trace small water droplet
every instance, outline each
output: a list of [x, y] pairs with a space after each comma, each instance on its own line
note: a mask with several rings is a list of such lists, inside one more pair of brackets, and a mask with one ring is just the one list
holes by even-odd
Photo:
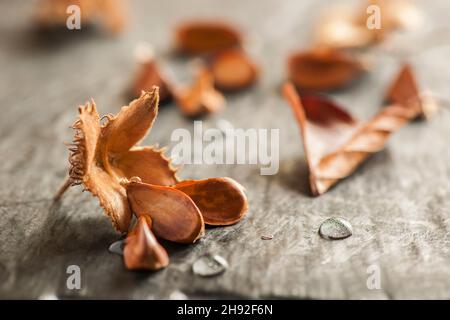
[[125, 244], [125, 239], [121, 240], [119, 240], [113, 243], [109, 246], [109, 252], [120, 255], [123, 255], [123, 252]]
[[352, 225], [346, 219], [335, 217], [327, 219], [320, 225], [319, 232], [320, 236], [325, 239], [332, 240], [344, 239], [351, 236], [353, 232]]
[[197, 259], [194, 263], [192, 267], [194, 274], [204, 277], [213, 276], [218, 275], [224, 272], [229, 266], [227, 261], [222, 257], [218, 255], [209, 254], [205, 254]]
[[269, 234], [270, 235], [262, 235], [261, 238], [263, 240], [271, 240], [273, 239], [273, 235]]

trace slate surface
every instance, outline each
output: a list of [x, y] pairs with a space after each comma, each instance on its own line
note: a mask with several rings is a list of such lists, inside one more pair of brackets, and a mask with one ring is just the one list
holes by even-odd
[[[140, 1], [132, 2], [132, 16], [130, 28], [118, 39], [94, 31], [46, 41], [35, 36], [29, 23], [34, 1], [0, 1], [0, 41], [0, 298], [170, 298], [187, 296], [205, 298], [230, 297], [265, 298], [450, 298], [450, 144], [450, 115], [447, 107], [429, 122], [415, 122], [394, 135], [384, 150], [370, 159], [352, 176], [319, 198], [310, 198], [307, 182], [307, 172], [298, 130], [290, 109], [278, 93], [285, 74], [284, 65], [286, 55], [295, 48], [307, 47], [311, 39], [311, 23], [331, 1], [240, 1], [182, 0]], [[123, 95], [134, 71], [133, 49], [139, 41], [149, 41], [155, 48], [157, 57], [181, 81], [187, 79], [190, 70], [185, 61], [171, 55], [171, 27], [182, 18], [199, 16], [223, 17], [238, 24], [248, 36], [248, 49], [261, 65], [263, 73], [260, 83], [251, 90], [227, 97], [228, 105], [226, 111], [203, 120], [205, 127], [216, 127], [218, 120], [225, 119], [238, 128], [280, 128], [280, 169], [276, 176], [260, 176], [258, 166], [228, 165], [186, 165], [180, 176], [187, 178], [202, 178], [214, 176], [231, 176], [246, 186], [250, 204], [248, 217], [236, 226], [208, 229], [205, 237], [198, 244], [187, 246], [169, 245], [171, 262], [167, 269], [154, 273], [136, 273], [125, 270], [121, 258], [106, 251], [109, 245], [118, 238], [94, 198], [76, 188], [69, 190], [60, 205], [52, 204], [51, 198], [65, 175], [67, 152], [62, 142], [71, 140], [70, 125], [76, 117], [76, 106], [93, 96], [101, 113], [116, 112], [129, 101]], [[415, 33], [401, 36], [394, 44], [410, 53], [421, 83], [443, 98], [450, 98], [448, 0], [419, 2], [426, 17], [425, 26]], [[358, 116], [367, 118], [379, 109], [385, 88], [399, 66], [401, 56], [379, 51], [371, 56], [374, 62], [373, 71], [353, 87], [332, 95]], [[171, 146], [170, 133], [177, 128], [193, 129], [193, 122], [183, 118], [172, 104], [161, 109], [157, 122], [145, 142]], [[231, 268], [222, 276], [206, 279], [194, 276], [190, 268], [196, 258], [207, 251], [220, 254], [229, 261]], [[346, 240], [333, 242], [321, 239], [317, 234], [318, 227], [325, 218], [335, 215], [345, 217], [354, 225], [354, 235]], [[76, 292], [66, 289], [66, 268], [72, 264], [80, 265], [82, 273], [82, 289]], [[372, 264], [380, 268], [381, 290], [369, 290], [366, 284]], [[265, 234], [274, 234], [273, 240], [264, 241], [259, 238]]]

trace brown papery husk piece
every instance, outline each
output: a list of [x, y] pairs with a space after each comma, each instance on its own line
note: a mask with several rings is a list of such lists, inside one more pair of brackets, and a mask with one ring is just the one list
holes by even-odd
[[127, 237], [123, 254], [126, 268], [132, 270], [158, 270], [166, 267], [169, 263], [169, 258], [165, 249], [157, 241], [151, 230], [152, 222], [150, 217], [146, 216], [140, 216], [133, 230], [129, 233]]
[[147, 184], [132, 180], [125, 184], [126, 189], [129, 202], [133, 212], [139, 217], [145, 215], [151, 218], [153, 223], [152, 230], [158, 237], [171, 241], [181, 243], [193, 243], [203, 236], [204, 232], [204, 221], [201, 212], [189, 196], [175, 188], [155, 185]]
[[184, 88], [177, 88], [174, 92], [175, 99], [179, 108], [184, 115], [188, 117], [198, 117], [205, 114], [214, 113], [222, 110], [225, 105], [225, 98], [220, 92], [215, 89], [213, 76], [209, 70], [204, 67], [201, 67], [192, 86]]
[[242, 42], [242, 37], [239, 31], [233, 26], [225, 22], [208, 20], [194, 20], [190, 21], [187, 21], [177, 26], [175, 30], [175, 45], [178, 51], [184, 54], [190, 55], [207, 54], [219, 51], [228, 48], [241, 46]]
[[206, 224], [211, 225], [223, 226], [237, 223], [244, 217], [248, 210], [248, 205], [247, 198], [244, 192], [244, 188], [233, 179], [225, 177], [226, 178], [212, 178], [204, 180], [186, 180], [179, 183], [173, 187], [188, 195], [192, 199], [199, 209]]
[[240, 48], [232, 48], [219, 51], [212, 59], [210, 68], [214, 78], [214, 83], [217, 88], [224, 91], [238, 91], [253, 85], [257, 80], [259, 71], [256, 65], [244, 51]]
[[81, 22], [81, 28], [85, 27], [99, 21], [113, 34], [117, 34], [124, 30], [127, 23], [127, 6], [125, 0], [39, 0], [35, 15], [36, 26], [42, 30], [46, 30], [67, 28], [66, 24], [69, 16], [67, 10], [70, 5], [77, 5], [80, 9], [81, 14], [80, 18]]
[[169, 101], [172, 97], [172, 86], [165, 75], [160, 69], [157, 63], [154, 58], [149, 58], [148, 60], [140, 62], [138, 68], [135, 78], [131, 87], [130, 93], [134, 97], [139, 97], [143, 91], [149, 91], [154, 86], [159, 87], [159, 91], [160, 101], [162, 103]]
[[[348, 176], [370, 155], [381, 150], [391, 134], [408, 122], [422, 114], [422, 110], [419, 104], [393, 104], [385, 107], [368, 122], [363, 122], [355, 118], [334, 103], [322, 97], [316, 96], [306, 96], [301, 98], [292, 84], [288, 83], [283, 86], [284, 94], [292, 108], [300, 126], [305, 152], [310, 173], [310, 182], [312, 193], [317, 196], [325, 192], [340, 180]], [[403, 67], [400, 75], [405, 71]]]
[[364, 73], [366, 69], [365, 63], [351, 55], [341, 51], [325, 49], [311, 49], [313, 50], [302, 51], [292, 54], [288, 60], [288, 76], [290, 80], [298, 89], [302, 89], [318, 91], [324, 91], [340, 89], [349, 85]]

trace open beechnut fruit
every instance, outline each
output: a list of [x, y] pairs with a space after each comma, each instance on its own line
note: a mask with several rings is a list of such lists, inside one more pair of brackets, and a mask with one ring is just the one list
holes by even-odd
[[[142, 92], [140, 97], [121, 109], [117, 115], [107, 115], [100, 119], [93, 101], [79, 107], [79, 119], [72, 125], [75, 132], [73, 143], [68, 145], [70, 153], [69, 160], [70, 165], [69, 176], [54, 199], [59, 199], [69, 186], [81, 184], [96, 197], [117, 230], [128, 235], [124, 251], [125, 265], [130, 269], [149, 269], [154, 270], [168, 266], [168, 257], [163, 247], [157, 242], [156, 238], [182, 243], [193, 243], [204, 235], [205, 224], [225, 226], [237, 223], [246, 213], [248, 208], [246, 195], [242, 186], [231, 178], [216, 178], [180, 181], [176, 176], [177, 170], [171, 164], [171, 160], [164, 155], [164, 149], [159, 149], [153, 146], [135, 146], [146, 136], [157, 116], [159, 99], [158, 88], [154, 87], [150, 92]], [[134, 228], [130, 228], [134, 215], [139, 219]], [[105, 124], [101, 123], [102, 118], [106, 119]]]
[[283, 90], [285, 96], [293, 110], [300, 127], [310, 175], [310, 184], [313, 195], [318, 195], [322, 194], [339, 181], [350, 175], [366, 159], [383, 148], [391, 134], [409, 122], [419, 117], [428, 116], [436, 110], [436, 106], [430, 98], [426, 98], [419, 90], [410, 66], [405, 64], [387, 94], [387, 99], [391, 104], [386, 106], [369, 121], [362, 121], [357, 119], [333, 102], [321, 96], [315, 95], [305, 95], [300, 98], [293, 84], [289, 83], [285, 84]]

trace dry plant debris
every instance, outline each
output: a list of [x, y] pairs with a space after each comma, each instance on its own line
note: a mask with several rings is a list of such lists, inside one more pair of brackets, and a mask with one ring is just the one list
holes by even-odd
[[[363, 50], [384, 40], [394, 31], [418, 25], [421, 19], [420, 13], [413, 3], [407, 0], [370, 0], [356, 10], [350, 7], [341, 7], [329, 9], [324, 16], [315, 27], [314, 37], [310, 48], [292, 53], [288, 60], [288, 78], [300, 89], [306, 89], [316, 91], [326, 91], [344, 88], [358, 78], [365, 71], [369, 71], [369, 65], [359, 57], [363, 56]], [[379, 28], [371, 28], [367, 25], [370, 14], [375, 15], [369, 8], [379, 8]]]
[[152, 85], [160, 86], [162, 101], [173, 97], [181, 112], [188, 117], [197, 117], [222, 110], [225, 104], [225, 99], [220, 91], [238, 91], [249, 87], [255, 83], [259, 75], [259, 71], [256, 65], [243, 49], [241, 33], [233, 26], [225, 22], [201, 20], [195, 20], [182, 23], [176, 27], [174, 35], [176, 51], [190, 57], [199, 55], [201, 62], [193, 83], [184, 87], [174, 84], [158, 67], [150, 49], [144, 50], [144, 54], [140, 54], [138, 59], [140, 67], [131, 88], [132, 96], [137, 96], [141, 90], [148, 90]]
[[206, 114], [220, 111], [225, 106], [225, 98], [221, 93], [214, 88], [214, 80], [211, 73], [208, 69], [201, 67], [197, 74], [195, 81], [190, 87], [180, 88], [175, 88], [174, 93], [175, 99], [180, 110], [183, 114], [189, 117], [197, 117]]
[[157, 62], [156, 62], [152, 48], [146, 44], [142, 44], [136, 48], [136, 56], [138, 64], [138, 69], [131, 87], [130, 92], [133, 98], [140, 96], [142, 91], [150, 91], [153, 86], [157, 86], [159, 89], [160, 102], [162, 103], [171, 99], [173, 95], [173, 86], [170, 82], [165, 74], [161, 70]]
[[257, 81], [258, 71], [256, 65], [246, 53], [243, 47], [243, 37], [238, 29], [227, 23], [218, 21], [217, 22], [198, 20], [196, 21], [190, 21], [180, 24], [175, 30], [175, 46], [178, 52], [187, 55], [200, 55], [208, 60], [215, 84], [218, 89], [226, 91], [237, 91], [248, 87]]
[[[377, 43], [385, 39], [393, 32], [400, 29], [409, 29], [417, 27], [422, 21], [421, 13], [413, 2], [409, 0], [369, 0], [355, 10], [349, 7], [340, 7], [330, 9], [319, 22], [315, 29], [315, 42], [314, 46], [331, 48], [336, 49], [347, 49], [364, 48]], [[370, 5], [376, 5], [380, 10], [380, 29], [369, 29], [367, 26], [367, 20], [369, 16], [367, 10]]]
[[362, 75], [366, 69], [366, 65], [362, 61], [351, 55], [342, 51], [323, 49], [325, 50], [310, 50], [298, 52], [291, 55], [288, 60], [288, 71], [290, 81], [295, 84], [298, 89], [302, 89], [320, 91], [325, 91], [345, 87]]
[[164, 149], [160, 149], [150, 146], [145, 147], [135, 146], [151, 128], [157, 114], [159, 98], [158, 88], [154, 87], [151, 92], [143, 92], [140, 97], [121, 109], [116, 116], [106, 115], [107, 122], [102, 125], [93, 100], [79, 108], [79, 118], [73, 125], [75, 132], [74, 141], [69, 146], [69, 177], [57, 194], [55, 199], [59, 199], [69, 186], [81, 184], [97, 198], [116, 229], [123, 233], [128, 232], [133, 213], [141, 219], [127, 241], [124, 254], [127, 267], [134, 269], [139, 268], [156, 269], [167, 265], [163, 250], [154, 240], [153, 234], [160, 238], [181, 243], [193, 243], [203, 236], [205, 223], [216, 225], [229, 225], [238, 222], [247, 212], [247, 199], [242, 186], [230, 178], [213, 178], [205, 180], [195, 180], [179, 181], [176, 176], [177, 170], [172, 167], [170, 159], [163, 154]]
[[234, 48], [221, 51], [214, 56], [211, 63], [211, 69], [216, 87], [224, 91], [237, 91], [248, 87], [255, 83], [258, 76], [258, 68], [245, 53], [242, 49]]
[[208, 54], [232, 47], [239, 47], [242, 43], [242, 36], [238, 30], [228, 23], [215, 21], [194, 20], [185, 22], [177, 26], [175, 32], [175, 45], [178, 51], [184, 54], [191, 55]]
[[403, 125], [427, 112], [428, 103], [421, 99], [409, 65], [404, 65], [388, 94], [395, 103], [385, 107], [370, 120], [366, 122], [356, 119], [343, 109], [331, 101], [319, 96], [306, 96], [300, 97], [292, 84], [288, 83], [284, 85], [283, 90], [285, 96], [292, 108], [299, 124], [310, 174], [310, 184], [313, 195], [318, 195], [322, 194], [339, 181], [350, 175], [370, 155], [381, 150], [392, 133], [400, 129]]
[[67, 8], [71, 5], [77, 5], [80, 9], [81, 13], [80, 17], [82, 25], [90, 25], [97, 22], [101, 22], [111, 33], [116, 34], [123, 30], [127, 23], [127, 7], [124, 0], [40, 0], [38, 2], [35, 14], [35, 20], [38, 27], [43, 29], [66, 28], [66, 22], [68, 18]]

